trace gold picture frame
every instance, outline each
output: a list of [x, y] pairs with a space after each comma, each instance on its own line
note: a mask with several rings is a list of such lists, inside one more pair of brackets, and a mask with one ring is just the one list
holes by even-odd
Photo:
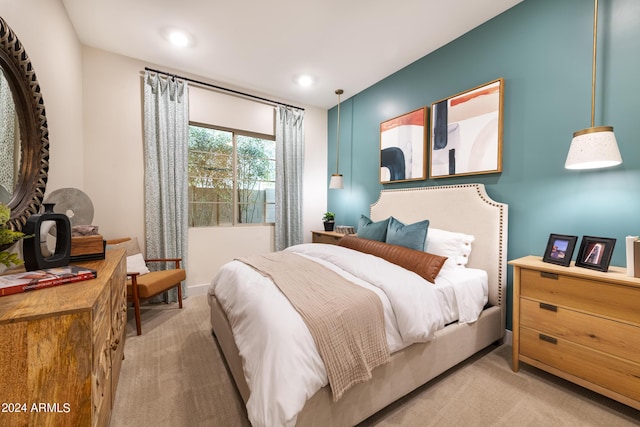
[[426, 176], [426, 151], [427, 129], [427, 115], [428, 107], [425, 106], [402, 115], [385, 121], [380, 124], [380, 183], [384, 184], [417, 180], [424, 180]]
[[500, 78], [493, 81], [436, 102], [431, 105], [431, 135], [429, 147], [429, 178], [444, 178], [458, 176], [497, 173], [502, 172], [503, 121], [504, 79]]

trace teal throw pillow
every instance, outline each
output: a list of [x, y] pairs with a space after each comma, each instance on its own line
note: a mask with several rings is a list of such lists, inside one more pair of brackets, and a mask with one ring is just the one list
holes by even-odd
[[386, 243], [401, 246], [420, 251], [424, 251], [424, 248], [429, 224], [429, 220], [425, 220], [408, 225], [403, 224], [402, 222], [393, 217], [390, 217], [386, 237]]
[[385, 242], [389, 220], [389, 218], [374, 223], [371, 219], [364, 215], [361, 216], [358, 227], [357, 232], [358, 237], [376, 241]]

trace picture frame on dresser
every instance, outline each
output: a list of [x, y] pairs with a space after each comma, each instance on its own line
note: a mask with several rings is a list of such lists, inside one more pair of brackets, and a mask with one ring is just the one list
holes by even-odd
[[583, 236], [580, 246], [575, 265], [579, 267], [587, 268], [605, 272], [608, 271], [609, 266], [616, 240], [615, 238], [609, 238], [589, 236]]
[[544, 253], [543, 260], [545, 262], [551, 263], [564, 266], [569, 266], [573, 255], [577, 240], [577, 236], [554, 234], [550, 234], [550, 236]]

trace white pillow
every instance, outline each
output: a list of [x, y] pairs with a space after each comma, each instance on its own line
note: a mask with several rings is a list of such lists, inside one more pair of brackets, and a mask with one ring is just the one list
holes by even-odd
[[127, 269], [127, 273], [139, 272], [140, 276], [151, 272], [147, 267], [144, 259], [142, 254], [139, 253], [134, 255], [128, 256], [126, 257]]
[[454, 232], [433, 228], [429, 228], [427, 235], [425, 247], [424, 251], [449, 258], [444, 265], [462, 267], [466, 266], [472, 249], [471, 244], [476, 238], [472, 235]]

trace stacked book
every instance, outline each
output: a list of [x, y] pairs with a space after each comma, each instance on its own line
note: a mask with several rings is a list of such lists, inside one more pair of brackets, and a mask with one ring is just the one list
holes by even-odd
[[19, 273], [4, 275], [0, 275], [0, 296], [4, 296], [24, 292], [75, 282], [93, 279], [97, 277], [97, 271], [77, 266], [66, 266], [41, 270], [28, 271]]
[[355, 228], [352, 226], [340, 225], [336, 225], [335, 228], [335, 232], [342, 234], [355, 234]]

